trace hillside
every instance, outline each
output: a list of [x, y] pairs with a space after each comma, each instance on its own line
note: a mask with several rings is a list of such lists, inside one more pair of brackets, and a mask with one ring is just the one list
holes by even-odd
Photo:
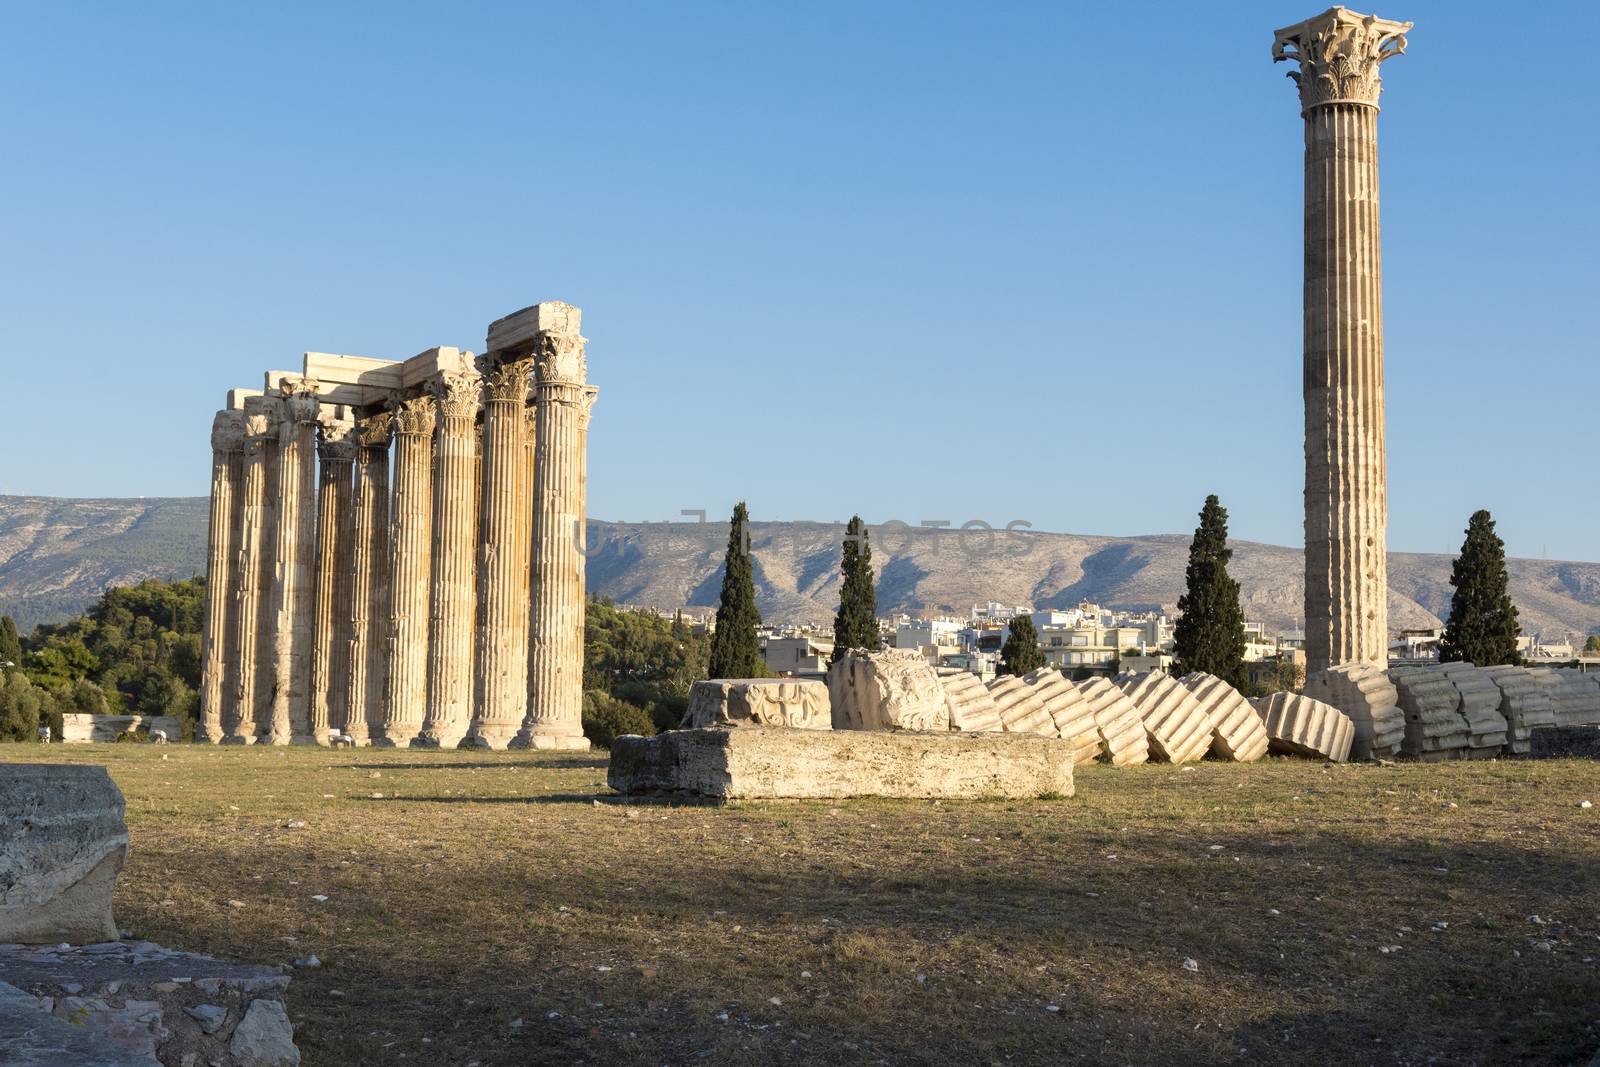
[[[1118, 537], [1032, 532], [986, 534], [899, 528], [873, 532], [881, 612], [964, 613], [977, 601], [1066, 607], [1084, 599], [1121, 607], [1159, 606], [1172, 611], [1182, 587], [1188, 534]], [[96, 500], [0, 497], [0, 612], [14, 614], [22, 627], [74, 614], [110, 584], [126, 584], [150, 577], [185, 577], [203, 570], [207, 504], [203, 498]], [[589, 589], [620, 603], [708, 607], [716, 605], [727, 527], [721, 523], [626, 523], [590, 522]], [[823, 622], [831, 618], [837, 595], [840, 525], [804, 522], [754, 523], [752, 541], [760, 609], [768, 620]], [[1551, 635], [1600, 631], [1600, 563], [1511, 560], [1512, 593], [1527, 631]], [[1236, 541], [1233, 573], [1241, 583], [1247, 614], [1272, 628], [1299, 625], [1303, 557], [1298, 549]], [[1434, 625], [1449, 607], [1451, 556], [1396, 553], [1390, 555], [1390, 622], [1396, 627]]]

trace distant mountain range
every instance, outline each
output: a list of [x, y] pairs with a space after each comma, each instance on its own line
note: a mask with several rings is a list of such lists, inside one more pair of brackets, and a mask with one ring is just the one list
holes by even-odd
[[[872, 531], [880, 612], [965, 613], [976, 603], [1032, 604], [1038, 607], [1071, 606], [1084, 599], [1112, 607], [1174, 609], [1182, 587], [1189, 534], [1112, 537], [1025, 531], [1012, 533], [892, 528]], [[204, 571], [207, 507], [204, 497], [82, 500], [0, 496], [0, 613], [10, 613], [24, 629], [79, 612], [107, 587], [155, 577], [185, 577]], [[715, 607], [728, 528], [722, 523], [616, 523], [590, 521], [589, 589], [622, 604], [675, 607]], [[755, 523], [751, 531], [759, 607], [769, 621], [827, 621], [836, 607], [842, 525], [806, 522]], [[1552, 637], [1600, 632], [1600, 563], [1514, 559], [1509, 562], [1513, 595], [1526, 632]], [[1304, 563], [1299, 549], [1236, 541], [1232, 573], [1240, 582], [1247, 616], [1277, 630], [1299, 627]], [[1451, 556], [1390, 553], [1390, 624], [1397, 628], [1436, 625], [1449, 610]]]

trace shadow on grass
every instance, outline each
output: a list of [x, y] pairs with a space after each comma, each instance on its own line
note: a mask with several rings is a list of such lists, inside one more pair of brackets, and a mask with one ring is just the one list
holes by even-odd
[[452, 770], [485, 769], [496, 770], [532, 768], [537, 769], [602, 769], [609, 766], [609, 757], [587, 759], [567, 758], [556, 760], [528, 759], [520, 762], [512, 760], [493, 762], [368, 762], [331, 765], [331, 769], [430, 770]]

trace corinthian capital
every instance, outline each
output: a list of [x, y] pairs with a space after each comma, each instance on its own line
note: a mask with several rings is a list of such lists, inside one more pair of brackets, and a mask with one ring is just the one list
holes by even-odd
[[214, 451], [218, 453], [225, 453], [242, 451], [245, 441], [246, 433], [245, 416], [242, 411], [234, 409], [226, 409], [217, 412], [214, 418], [211, 439]]
[[1384, 60], [1403, 53], [1407, 44], [1405, 35], [1415, 24], [1359, 14], [1338, 6], [1317, 16], [1275, 32], [1272, 54], [1273, 62], [1288, 60], [1298, 63], [1299, 69], [1288, 74], [1298, 85], [1303, 111], [1329, 104], [1358, 104], [1376, 107], [1382, 90], [1378, 69]]
[[482, 377], [474, 371], [444, 371], [430, 381], [429, 386], [438, 403], [438, 414], [442, 417], [472, 417], [480, 405], [482, 394]]
[[533, 371], [533, 361], [528, 359], [517, 359], [503, 362], [489, 356], [479, 357], [478, 365], [483, 374], [488, 401], [512, 401], [524, 403], [527, 397], [528, 384]]
[[324, 463], [347, 461], [354, 459], [356, 447], [356, 425], [353, 421], [324, 419], [319, 422], [317, 446], [319, 457]]
[[364, 450], [375, 451], [385, 451], [390, 445], [392, 417], [389, 412], [378, 412], [359, 419], [356, 425], [356, 434], [359, 447]]
[[580, 427], [586, 430], [590, 422], [593, 408], [598, 396], [599, 388], [595, 386], [585, 386], [582, 393], [580, 412]]
[[547, 331], [538, 335], [533, 346], [534, 356], [537, 366], [537, 380], [541, 383], [583, 384], [586, 376], [585, 339], [575, 333], [558, 333]]
[[406, 435], [427, 436], [433, 434], [436, 418], [435, 399], [430, 395], [422, 395], [401, 401], [397, 406], [394, 413], [395, 427], [397, 433]]
[[316, 421], [320, 406], [318, 380], [307, 377], [286, 377], [278, 384], [284, 400], [285, 416], [290, 422], [307, 423]]
[[254, 396], [245, 400], [244, 413], [245, 434], [252, 439], [264, 439], [277, 437], [282, 419], [282, 402], [279, 398], [266, 396]]

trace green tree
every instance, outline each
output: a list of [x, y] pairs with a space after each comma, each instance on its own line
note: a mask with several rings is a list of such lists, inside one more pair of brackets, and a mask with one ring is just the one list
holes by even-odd
[[1470, 517], [1461, 554], [1454, 563], [1450, 582], [1454, 589], [1451, 611], [1441, 640], [1440, 657], [1442, 661], [1468, 661], [1480, 667], [1520, 663], [1517, 642], [1520, 631], [1517, 611], [1510, 599], [1503, 541], [1495, 532], [1495, 524], [1488, 510], [1479, 510]]
[[0, 671], [0, 741], [36, 741], [38, 731], [49, 705], [49, 694], [32, 683], [23, 672], [15, 670]]
[[868, 530], [858, 514], [850, 520], [843, 543], [842, 570], [843, 579], [840, 594], [840, 602], [834, 622], [834, 647], [832, 659], [836, 661], [851, 649], [880, 650], [881, 638], [877, 622], [875, 584]]
[[13, 618], [8, 615], [0, 616], [0, 668], [7, 663], [20, 665], [22, 660], [22, 652], [20, 638]]
[[586, 604], [584, 692], [610, 695], [645, 711], [657, 729], [675, 728], [684, 717], [691, 682], [707, 677], [709, 641], [706, 635], [693, 633], [679, 615], [669, 622], [653, 612], [620, 610], [601, 600], [592, 599]]
[[720, 598], [708, 664], [709, 678], [742, 678], [765, 677], [767, 673], [760, 651], [758, 633], [761, 620], [755, 601], [752, 560], [749, 549], [749, 520], [746, 505], [742, 500], [733, 510]]
[[1021, 676], [1045, 667], [1046, 661], [1039, 645], [1037, 629], [1029, 615], [1019, 615], [1012, 618], [1009, 624], [1007, 637], [1002, 647], [999, 674]]
[[1600, 632], [1589, 636], [1584, 647], [1584, 652], [1600, 652]]
[[1209, 673], [1237, 687], [1245, 683], [1245, 637], [1243, 613], [1239, 603], [1239, 584], [1229, 576], [1227, 566], [1233, 552], [1227, 545], [1227, 514], [1216, 495], [1207, 496], [1191, 546], [1186, 571], [1186, 591], [1178, 600], [1179, 618], [1174, 627], [1175, 671], [1181, 675], [1198, 670]]

